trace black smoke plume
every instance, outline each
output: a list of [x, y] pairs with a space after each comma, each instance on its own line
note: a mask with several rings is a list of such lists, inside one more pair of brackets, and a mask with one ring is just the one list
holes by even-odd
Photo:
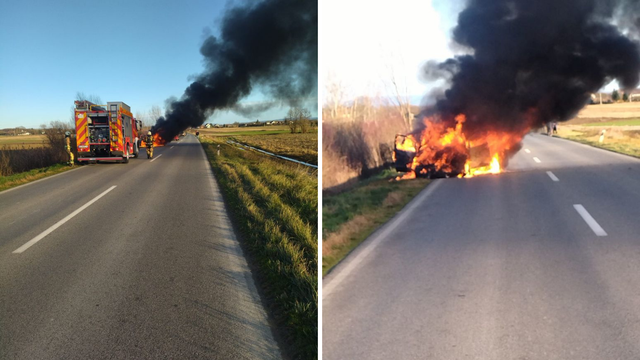
[[489, 131], [502, 131], [525, 134], [529, 129], [540, 127], [549, 122], [569, 120], [589, 101], [590, 96], [615, 78], [623, 89], [633, 89], [638, 85], [640, 70], [640, 54], [636, 40], [640, 18], [640, 1], [602, 0], [470, 0], [458, 17], [458, 22], [453, 32], [454, 41], [470, 50], [470, 55], [457, 56], [438, 64], [430, 63], [425, 66], [425, 77], [438, 77], [449, 81], [450, 87], [432, 109], [424, 112], [429, 115], [437, 114], [441, 120], [454, 124], [455, 115], [466, 114], [464, 131], [468, 139], [478, 138]]
[[317, 0], [266, 0], [258, 2], [249, 2], [242, 6], [229, 9], [222, 19], [219, 37], [207, 36], [200, 50], [205, 60], [206, 68], [185, 91], [179, 100], [169, 101], [165, 117], [158, 118], [152, 131], [159, 134], [162, 139], [168, 140], [188, 128], [202, 125], [216, 110], [235, 110], [241, 112], [248, 109], [237, 106], [238, 101], [250, 94], [254, 87], [259, 87], [277, 103], [286, 103], [294, 107], [300, 99], [317, 92]]

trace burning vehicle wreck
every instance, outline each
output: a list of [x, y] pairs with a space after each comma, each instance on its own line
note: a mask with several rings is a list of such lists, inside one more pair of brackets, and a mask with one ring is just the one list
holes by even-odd
[[454, 118], [455, 125], [448, 125], [443, 121], [428, 117], [423, 120], [423, 128], [417, 130], [410, 134], [397, 134], [394, 143], [393, 159], [397, 171], [406, 173], [399, 179], [409, 179], [417, 177], [438, 178], [461, 177], [468, 177], [485, 174], [496, 174], [502, 171], [510, 154], [519, 148], [519, 144], [524, 134], [505, 133], [493, 131], [486, 132], [469, 140], [463, 130], [463, 125], [467, 118], [463, 115], [459, 115]]
[[[423, 176], [432, 178], [469, 176], [500, 173], [506, 166], [509, 158], [520, 148], [523, 137], [529, 132], [547, 126], [547, 135], [553, 135], [552, 125], [572, 119], [591, 99], [591, 95], [616, 80], [620, 88], [626, 90], [635, 89], [640, 81], [640, 17], [640, 3], [636, 0], [618, 0], [606, 1], [586, 0], [581, 2], [542, 0], [491, 1], [469, 0], [466, 7], [459, 15], [452, 39], [465, 50], [444, 61], [428, 61], [423, 65], [421, 79], [434, 85], [440, 80], [444, 86], [428, 93], [419, 121], [408, 134], [395, 137], [394, 160], [397, 170], [406, 173], [401, 179]], [[545, 31], [540, 31], [540, 24], [544, 24]]]

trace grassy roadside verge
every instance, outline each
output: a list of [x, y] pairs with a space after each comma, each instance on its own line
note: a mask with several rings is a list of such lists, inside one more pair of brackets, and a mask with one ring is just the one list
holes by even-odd
[[303, 133], [292, 134], [288, 133], [283, 134], [240, 136], [231, 138], [238, 142], [280, 155], [285, 156], [312, 164], [318, 165], [318, 153], [317, 148], [318, 140], [318, 136], [317, 132], [301, 134]]
[[[250, 151], [242, 151], [218, 138], [201, 137], [201, 141], [225, 198], [249, 255], [257, 265], [261, 288], [267, 297], [280, 328], [284, 329], [284, 337], [294, 357], [302, 359], [317, 359], [318, 298], [317, 293], [317, 226], [318, 212], [317, 173], [297, 165], [287, 164]], [[221, 155], [217, 155], [217, 145], [221, 148]]]
[[389, 180], [392, 176], [391, 172], [385, 172], [377, 177], [366, 180], [347, 191], [332, 195], [323, 195], [323, 225], [323, 242], [322, 246], [323, 258], [323, 275], [324, 275], [373, 232], [397, 213], [431, 181], [426, 179], [419, 179], [398, 182]]
[[566, 128], [558, 130], [558, 137], [596, 147], [636, 157], [640, 157], [640, 131], [625, 131], [617, 129], [610, 129], [605, 135], [604, 143], [599, 143], [600, 129], [589, 130]]
[[7, 176], [0, 177], [0, 191], [2, 191], [37, 180], [57, 174], [73, 169], [77, 168], [77, 166], [71, 167], [65, 164], [57, 164], [52, 166], [36, 169]]

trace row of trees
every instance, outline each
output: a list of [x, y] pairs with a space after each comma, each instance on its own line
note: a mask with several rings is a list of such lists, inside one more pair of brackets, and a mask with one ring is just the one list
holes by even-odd
[[326, 87], [322, 115], [322, 122], [323, 189], [328, 190], [340, 190], [359, 178], [374, 174], [392, 163], [393, 142], [396, 134], [410, 132], [414, 124], [414, 114], [419, 113], [419, 108], [410, 104], [406, 79], [399, 79], [396, 73], [390, 67], [388, 79], [380, 79], [384, 85], [384, 95], [380, 93], [372, 96], [354, 96], [349, 94], [349, 90], [337, 77], [329, 77], [325, 83]]
[[614, 90], [612, 93], [611, 98], [613, 102], [617, 102], [621, 100], [625, 102], [628, 102], [633, 100], [634, 99], [630, 99], [629, 94], [625, 92], [622, 93], [622, 98], [618, 90]]
[[294, 107], [289, 110], [285, 118], [285, 122], [289, 127], [292, 134], [298, 132], [298, 129], [302, 133], [306, 133], [310, 132], [312, 125], [311, 118], [311, 114], [309, 110], [302, 108]]

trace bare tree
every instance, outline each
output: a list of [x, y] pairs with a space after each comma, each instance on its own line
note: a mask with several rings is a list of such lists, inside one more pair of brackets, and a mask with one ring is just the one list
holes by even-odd
[[48, 128], [44, 129], [44, 131], [50, 146], [55, 149], [63, 150], [65, 145], [65, 132], [71, 130], [71, 128], [67, 122], [57, 120], [51, 122]]
[[[385, 86], [392, 99], [392, 103], [396, 107], [399, 114], [403, 120], [407, 131], [412, 128], [413, 115], [411, 111], [411, 104], [408, 92], [408, 85], [406, 77], [399, 79], [396, 74], [396, 71], [393, 65], [393, 60], [390, 60], [387, 67], [389, 72], [389, 82], [385, 82]], [[402, 57], [400, 57], [400, 62], [404, 64]]]
[[147, 115], [143, 112], [137, 111], [135, 114], [135, 119], [141, 121], [142, 125], [142, 127], [146, 127], [147, 119]]
[[70, 116], [69, 123], [71, 127], [71, 128], [75, 129], [76, 125], [75, 112], [75, 106], [71, 106], [70, 111]]
[[160, 106], [154, 105], [149, 112], [149, 114], [148, 125], [151, 126], [155, 125], [155, 124], [159, 118], [163, 116], [162, 110]]
[[289, 127], [292, 134], [297, 132], [299, 128], [301, 133], [307, 133], [311, 128], [311, 114], [308, 109], [304, 108], [292, 107], [294, 108], [290, 108], [285, 119], [285, 121]]
[[77, 92], [76, 95], [76, 100], [81, 101], [85, 100], [93, 103], [97, 105], [103, 105], [101, 98], [97, 95], [93, 94], [87, 95], [83, 92]]
[[327, 77], [326, 93], [325, 98], [325, 107], [328, 108], [328, 114], [325, 115], [330, 119], [334, 120], [342, 116], [343, 108], [346, 96], [345, 88], [341, 80], [337, 78], [335, 74], [330, 73]]
[[311, 114], [309, 110], [305, 108], [306, 109], [300, 109], [299, 114], [298, 120], [297, 120], [299, 125], [298, 125], [302, 133], [307, 133], [310, 131], [311, 125]]
[[298, 109], [296, 108], [290, 108], [285, 119], [285, 123], [288, 125], [291, 132], [293, 134], [297, 132], [298, 124], [296, 120], [297, 120], [298, 116]]

